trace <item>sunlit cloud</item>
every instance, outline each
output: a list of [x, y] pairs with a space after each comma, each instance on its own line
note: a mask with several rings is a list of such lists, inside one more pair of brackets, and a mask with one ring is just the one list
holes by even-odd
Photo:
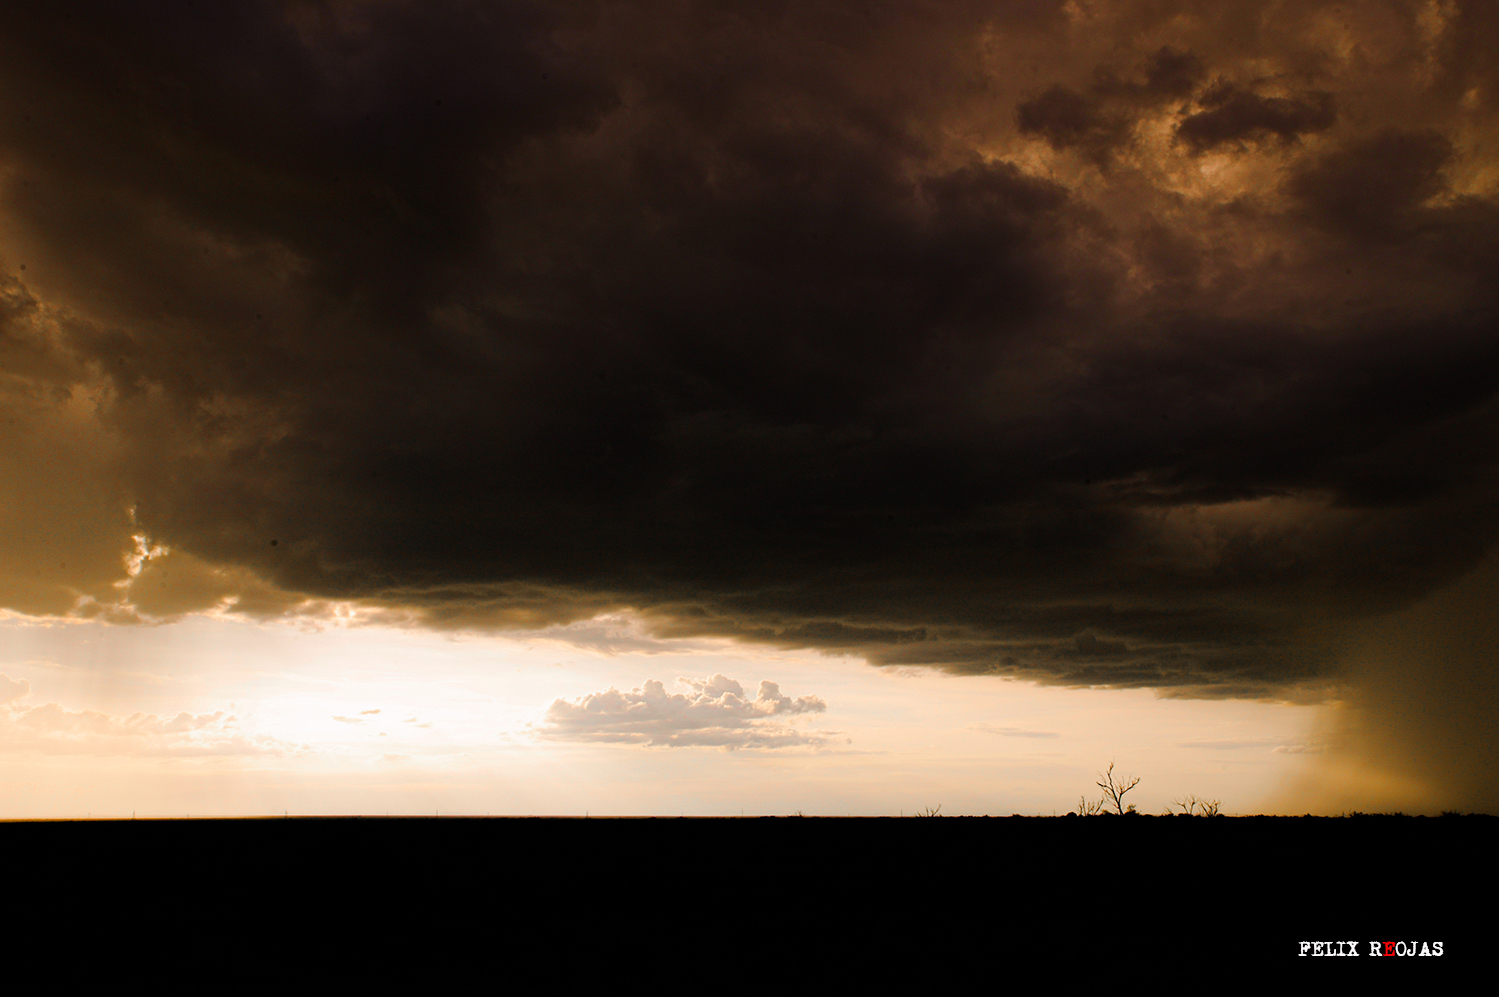
[[679, 679], [693, 691], [686, 693], [668, 693], [661, 681], [649, 680], [641, 687], [625, 693], [613, 688], [569, 702], [557, 699], [547, 711], [545, 725], [537, 731], [539, 737], [556, 740], [629, 743], [671, 747], [712, 746], [726, 749], [813, 746], [828, 743], [824, 735], [793, 728], [786, 720], [796, 716], [826, 712], [826, 703], [814, 696], [791, 697], [781, 694], [777, 683], [763, 680], [754, 699], [747, 698], [741, 684], [720, 674], [705, 680]]

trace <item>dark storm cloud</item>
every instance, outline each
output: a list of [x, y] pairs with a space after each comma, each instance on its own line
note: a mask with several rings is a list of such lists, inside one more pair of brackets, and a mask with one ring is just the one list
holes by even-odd
[[1195, 53], [1176, 51], [1168, 47], [1163, 47], [1149, 58], [1146, 65], [1144, 86], [1137, 89], [1143, 94], [1157, 99], [1183, 98], [1189, 95], [1205, 75], [1205, 69], [1202, 61]]
[[1183, 119], [1177, 129], [1177, 136], [1197, 152], [1251, 139], [1275, 138], [1283, 142], [1293, 141], [1303, 135], [1324, 131], [1334, 126], [1336, 115], [1332, 94], [1312, 93], [1293, 98], [1264, 96], [1224, 83], [1214, 87], [1198, 99], [1204, 109]]
[[[1212, 695], [1323, 695], [1338, 648], [1328, 629], [1406, 604], [1471, 567], [1494, 541], [1495, 291], [1499, 222], [1485, 153], [1495, 78], [1465, 36], [1495, 28], [1473, 4], [1427, 12], [1238, 5], [730, 4], [682, 5], [379, 3], [18, 3], [0, 11], [4, 410], [31, 442], [11, 446], [6, 607], [161, 619], [221, 605], [258, 617], [307, 611], [336, 598], [437, 627], [543, 626], [633, 609], [660, 635], [724, 635], [968, 673]], [[69, 455], [50, 476], [43, 453]]]
[[1084, 93], [1061, 85], [1054, 85], [1038, 96], [1021, 102], [1015, 107], [1019, 132], [1043, 137], [1054, 149], [1077, 148], [1099, 165], [1107, 165], [1116, 148], [1129, 144], [1140, 108], [1189, 97], [1205, 73], [1202, 62], [1195, 54], [1163, 47], [1146, 59], [1142, 79], [1122, 77], [1109, 66], [1097, 66], [1094, 83]]
[[1129, 120], [1123, 116], [1113, 112], [1102, 98], [1083, 94], [1060, 85], [1052, 87], [1039, 96], [1017, 105], [1017, 120], [1021, 133], [1041, 135], [1055, 148], [1082, 147], [1096, 159], [1104, 159], [1112, 148], [1125, 142], [1129, 135]]
[[1358, 238], [1409, 237], [1421, 206], [1446, 188], [1443, 171], [1455, 155], [1451, 141], [1435, 130], [1389, 130], [1353, 143], [1304, 167], [1292, 178], [1292, 189], [1324, 224]]

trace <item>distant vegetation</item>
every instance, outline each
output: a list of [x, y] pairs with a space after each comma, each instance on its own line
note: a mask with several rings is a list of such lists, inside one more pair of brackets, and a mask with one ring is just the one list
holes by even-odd
[[[1141, 783], [1138, 776], [1119, 776], [1115, 774], [1116, 764], [1112, 759], [1106, 769], [1097, 773], [1096, 785], [1102, 792], [1097, 799], [1089, 799], [1086, 794], [1080, 796], [1075, 810], [1068, 812], [1066, 817], [1085, 816], [1148, 816], [1139, 813], [1135, 805], [1126, 801], [1126, 796]], [[1217, 817], [1224, 816], [1221, 800], [1189, 793], [1169, 801], [1162, 816]], [[1357, 811], [1347, 811], [1337, 815], [1324, 815], [1333, 819], [1362, 818], [1403, 818], [1411, 816], [1401, 812], [1389, 813], [1369, 813]], [[902, 812], [918, 817], [942, 817], [942, 805], [912, 812]], [[1442, 817], [1483, 817], [1488, 815], [1447, 810], [1442, 812]], [[1308, 813], [1303, 816], [1309, 818], [1320, 816]], [[1278, 815], [1284, 819], [1294, 815]], [[1258, 815], [1261, 819], [1271, 815]]]
[[[1115, 763], [1112, 759], [1107, 769], [1099, 773], [1096, 785], [1103, 791], [1101, 797], [1095, 801], [1088, 799], [1086, 795], [1080, 797], [1077, 810], [1067, 816], [1117, 815], [1122, 816], [1137, 814], [1135, 804], [1125, 804], [1124, 796], [1140, 783], [1139, 776], [1115, 777]], [[1217, 799], [1206, 799], [1192, 793], [1168, 803], [1166, 816], [1200, 816], [1215, 817], [1221, 815], [1221, 801]]]
[[1168, 804], [1167, 815], [1184, 816], [1220, 816], [1221, 806], [1221, 801], [1214, 799], [1209, 800], [1201, 798], [1192, 793], [1177, 799]]

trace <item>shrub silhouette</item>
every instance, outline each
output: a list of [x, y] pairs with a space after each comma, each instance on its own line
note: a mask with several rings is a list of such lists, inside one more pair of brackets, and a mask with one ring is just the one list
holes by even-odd
[[1090, 801], [1084, 796], [1080, 796], [1078, 807], [1076, 814], [1080, 816], [1090, 816], [1097, 815], [1103, 812], [1105, 802], [1102, 798], [1096, 801]]
[[1189, 793], [1187, 796], [1177, 799], [1168, 804], [1167, 813], [1172, 814], [1172, 807], [1182, 808], [1177, 816], [1219, 816], [1221, 811], [1221, 801], [1216, 799], [1205, 799]]

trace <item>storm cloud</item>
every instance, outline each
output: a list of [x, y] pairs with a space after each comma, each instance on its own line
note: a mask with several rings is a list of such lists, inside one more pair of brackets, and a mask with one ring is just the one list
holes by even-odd
[[270, 618], [351, 603], [383, 618], [447, 628], [542, 627], [631, 611], [660, 636], [724, 636], [912, 665], [1073, 685], [1152, 687], [1173, 695], [1326, 697], [1350, 626], [1402, 609], [1471, 570], [1494, 543], [1499, 225], [1494, 166], [1499, 24], [1487, 4], [708, 3], [100, 2], [69, 0], [0, 10], [0, 465], [0, 604], [14, 612], [152, 622], [210, 609]]

